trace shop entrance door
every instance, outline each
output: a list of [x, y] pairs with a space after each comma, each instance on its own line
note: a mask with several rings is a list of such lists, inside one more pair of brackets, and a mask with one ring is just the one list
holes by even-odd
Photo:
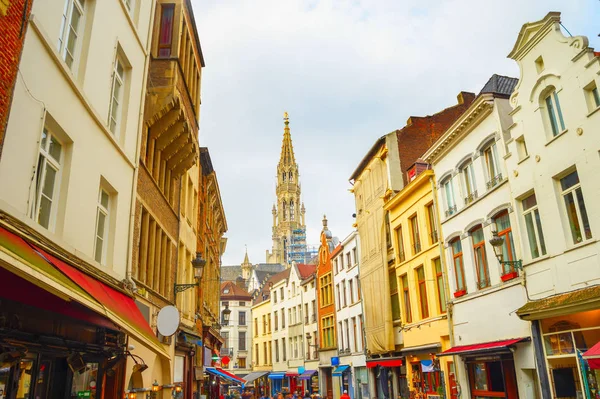
[[457, 381], [455, 371], [455, 367], [454, 362], [448, 362], [447, 365], [448, 376], [448, 380], [450, 399], [458, 399], [458, 392]]

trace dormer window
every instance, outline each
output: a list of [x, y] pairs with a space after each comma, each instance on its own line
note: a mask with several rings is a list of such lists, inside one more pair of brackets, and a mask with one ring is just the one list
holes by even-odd
[[224, 294], [229, 294], [230, 292], [231, 291], [227, 288], [226, 287], [223, 291]]

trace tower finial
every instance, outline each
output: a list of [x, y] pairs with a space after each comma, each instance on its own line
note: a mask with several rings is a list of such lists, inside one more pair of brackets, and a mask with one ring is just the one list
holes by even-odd
[[289, 125], [289, 116], [287, 111], [285, 112], [284, 113], [284, 122], [286, 126]]

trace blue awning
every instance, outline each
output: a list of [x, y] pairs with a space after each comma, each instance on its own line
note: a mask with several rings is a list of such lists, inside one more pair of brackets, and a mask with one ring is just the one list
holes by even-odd
[[230, 374], [218, 369], [211, 367], [206, 367], [205, 370], [210, 374], [224, 378], [230, 381], [240, 385], [243, 385], [245, 381], [242, 379], [234, 375]]
[[270, 373], [268, 377], [269, 379], [276, 380], [283, 380], [285, 376], [285, 372], [280, 372], [282, 373]]
[[335, 370], [334, 368], [332, 375], [335, 376], [342, 376], [344, 372], [345, 372], [351, 367], [348, 365], [340, 365], [342, 366], [338, 366]]

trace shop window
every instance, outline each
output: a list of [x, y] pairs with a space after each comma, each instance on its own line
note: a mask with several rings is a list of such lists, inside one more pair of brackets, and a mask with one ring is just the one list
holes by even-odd
[[589, 222], [583, 195], [577, 171], [573, 171], [566, 176], [560, 179], [561, 195], [563, 198], [565, 206], [565, 210], [569, 225], [569, 230], [574, 244], [577, 244], [585, 240], [593, 238]]
[[498, 360], [490, 361], [477, 361], [468, 363], [468, 370], [471, 393], [471, 397], [476, 398], [490, 398], [494, 397], [509, 398], [514, 398], [518, 397], [518, 391], [514, 366], [514, 362], [512, 358], [503, 358], [497, 357]]
[[481, 225], [471, 230], [471, 235], [473, 247], [473, 254], [474, 252], [476, 270], [477, 274], [478, 288], [482, 289], [490, 286], [489, 272], [487, 262], [483, 229]]
[[71, 397], [81, 397], [80, 395], [84, 394], [84, 392], [94, 392], [97, 386], [98, 376], [98, 363], [87, 363], [82, 371], [77, 372], [73, 373], [73, 378], [71, 388]]

